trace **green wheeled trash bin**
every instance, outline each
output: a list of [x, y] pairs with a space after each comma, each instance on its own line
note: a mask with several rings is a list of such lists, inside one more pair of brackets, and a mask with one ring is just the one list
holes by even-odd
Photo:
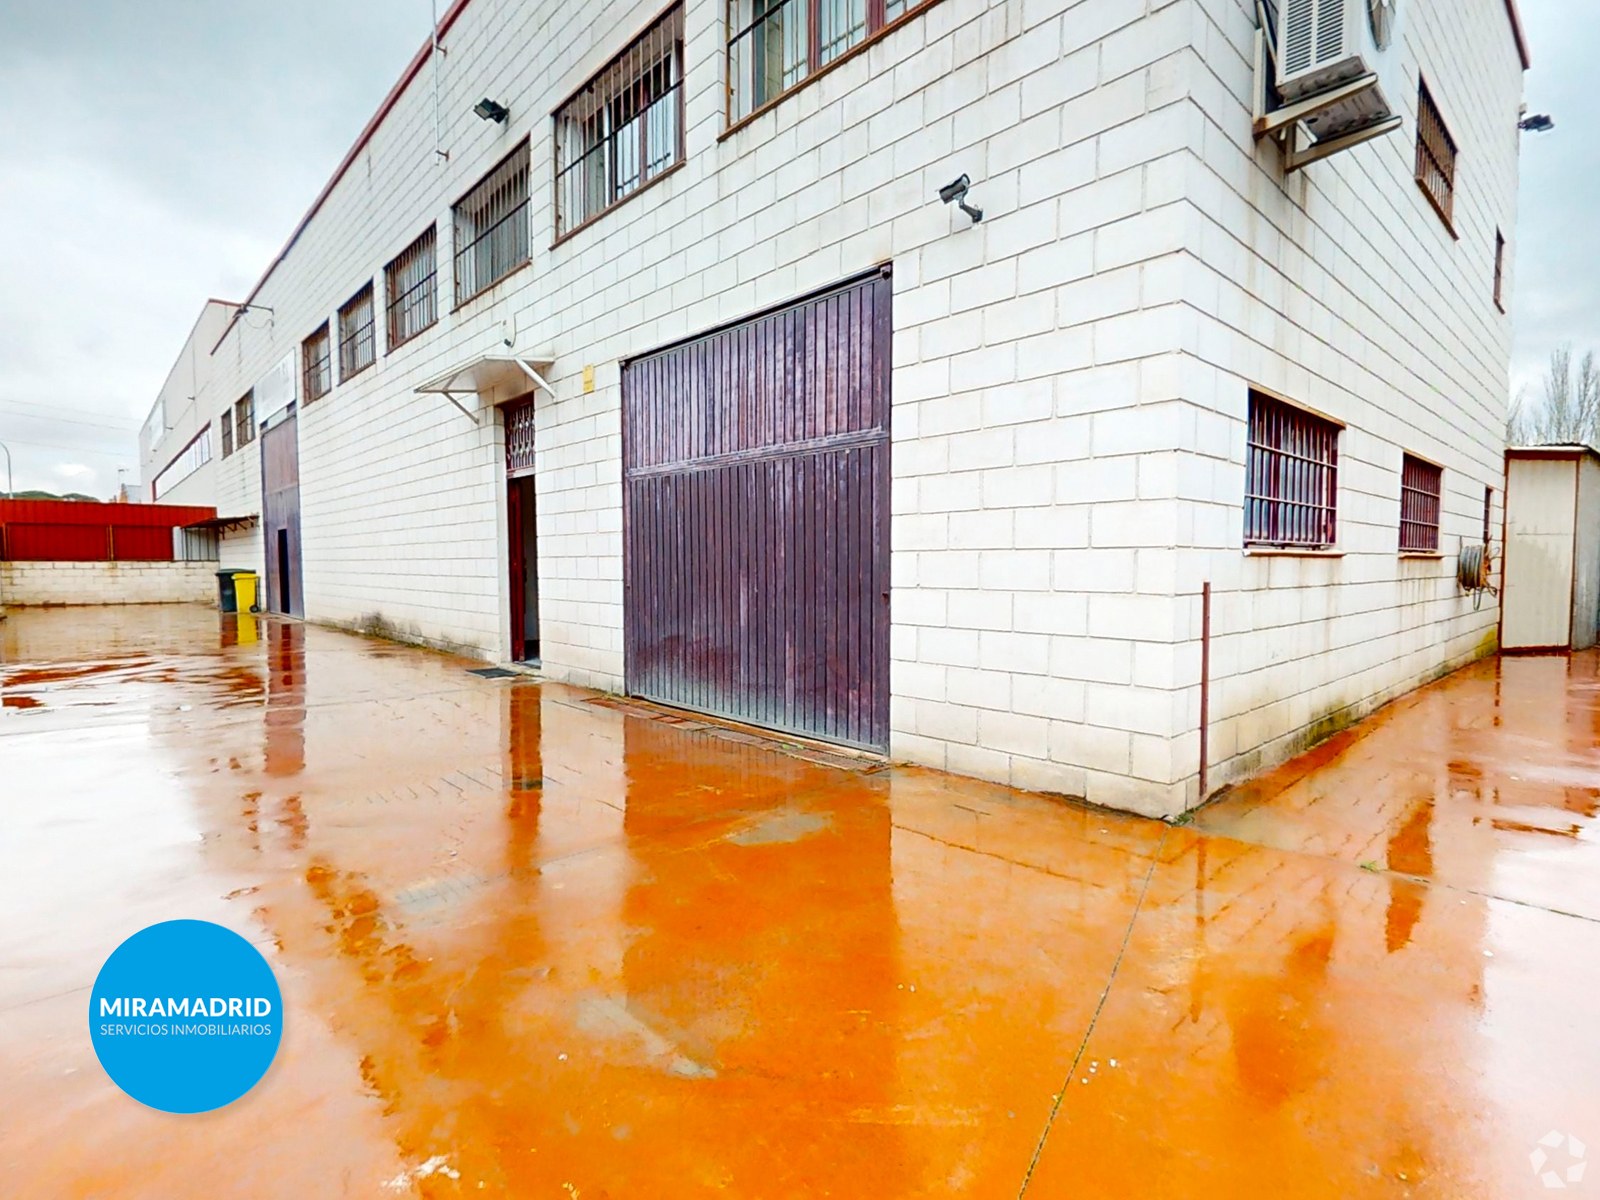
[[234, 581], [234, 576], [239, 573], [236, 569], [221, 569], [216, 572], [219, 590], [219, 610], [224, 613], [237, 613], [238, 609], [238, 599]]

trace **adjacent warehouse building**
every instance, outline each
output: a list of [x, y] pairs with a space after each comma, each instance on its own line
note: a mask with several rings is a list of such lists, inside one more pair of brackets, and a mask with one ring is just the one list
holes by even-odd
[[272, 608], [498, 659], [539, 660], [545, 674], [1104, 804], [1168, 816], [1494, 645], [1496, 614], [1457, 586], [1456, 554], [1497, 526], [1524, 43], [1510, 0], [1362, 0], [1277, 8], [1239, 0], [829, 0], [558, 3], [554, 0], [456, 0], [206, 357], [206, 418], [220, 431], [211, 468], [225, 564], [263, 569]]

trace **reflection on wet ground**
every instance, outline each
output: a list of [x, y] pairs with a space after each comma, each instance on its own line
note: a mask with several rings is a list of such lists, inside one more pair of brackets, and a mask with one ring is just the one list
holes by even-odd
[[[166, 608], [14, 612], [0, 629], [0, 843], [13, 851], [0, 881], [0, 1168], [15, 1196], [509, 1196], [514, 1197], [1519, 1196], [1543, 1190], [1528, 1155], [1552, 1128], [1600, 1145], [1599, 687], [1595, 655], [1482, 663], [1433, 686], [1173, 828], [915, 769], [865, 771], [525, 679], [478, 679], [462, 660], [288, 623]], [[280, 975], [289, 1017], [280, 1059], [256, 1091], [224, 1111], [185, 1119], [147, 1111], [114, 1089], [89, 1050], [83, 1004], [98, 964], [131, 931], [173, 916], [220, 920], [258, 942]]]

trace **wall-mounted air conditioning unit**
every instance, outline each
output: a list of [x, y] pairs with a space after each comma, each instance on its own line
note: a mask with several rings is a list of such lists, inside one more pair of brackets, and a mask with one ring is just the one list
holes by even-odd
[[1304, 122], [1319, 141], [1348, 134], [1388, 120], [1395, 114], [1391, 101], [1400, 96], [1403, 83], [1398, 77], [1401, 38], [1398, 26], [1399, 0], [1276, 0], [1274, 26], [1274, 83], [1284, 103], [1295, 103], [1329, 93], [1368, 76], [1377, 76], [1378, 85], [1360, 90], [1316, 112]]

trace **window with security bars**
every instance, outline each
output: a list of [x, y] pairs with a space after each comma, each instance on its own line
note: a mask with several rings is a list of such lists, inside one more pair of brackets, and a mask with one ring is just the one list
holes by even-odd
[[375, 323], [373, 285], [370, 281], [338, 310], [340, 382], [349, 379], [375, 362]]
[[936, 0], [728, 0], [727, 13], [728, 43], [729, 123], [737, 122], [775, 100], [902, 17], [928, 6]]
[[1416, 180], [1446, 224], [1453, 229], [1453, 197], [1456, 167], [1457, 147], [1426, 84], [1423, 80], [1419, 85], [1416, 161]]
[[682, 111], [683, 10], [681, 6], [671, 9], [595, 75], [555, 113], [557, 237], [566, 235], [621, 201], [684, 159]]
[[332, 384], [330, 335], [328, 322], [324, 323], [302, 342], [302, 393], [307, 404], [326, 395], [331, 389]]
[[1259, 393], [1251, 392], [1249, 402], [1244, 544], [1263, 548], [1329, 549], [1335, 544], [1339, 426]]
[[221, 457], [225, 459], [234, 452], [233, 427], [230, 410], [225, 410], [219, 423], [220, 427]]
[[1497, 309], [1504, 313], [1504, 263], [1506, 244], [1503, 234], [1497, 229], [1495, 236], [1495, 252], [1493, 286], [1493, 299]]
[[453, 207], [455, 296], [457, 306], [476, 296], [529, 260], [528, 192], [529, 188], [529, 146], [525, 140]]
[[[233, 412], [237, 447], [242, 448], [254, 441], [256, 430], [253, 397], [253, 389], [235, 403]], [[223, 424], [226, 432], [227, 422], [225, 418]]]
[[386, 304], [387, 350], [392, 351], [435, 323], [437, 318], [436, 261], [436, 227], [431, 226], [384, 268]]
[[1400, 548], [1402, 552], [1434, 552], [1438, 550], [1442, 501], [1442, 468], [1407, 454], [1403, 457], [1401, 491]]

